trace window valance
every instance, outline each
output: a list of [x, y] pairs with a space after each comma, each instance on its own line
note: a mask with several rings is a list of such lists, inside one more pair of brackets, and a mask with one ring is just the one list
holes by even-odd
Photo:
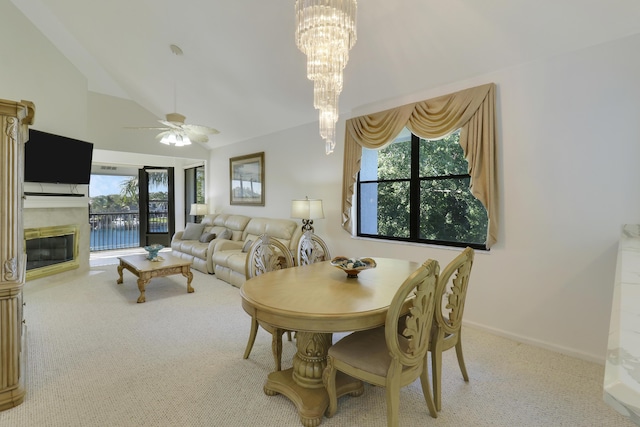
[[460, 137], [459, 141], [469, 165], [469, 173], [471, 177], [470, 189], [472, 193], [486, 208], [489, 220], [486, 244], [488, 249], [497, 241], [499, 196], [497, 178], [497, 155], [495, 101], [495, 83], [490, 83], [428, 100], [410, 104], [384, 111], [347, 120], [346, 124], [343, 175], [342, 226], [347, 232], [352, 233], [352, 222], [351, 213], [354, 188], [359, 170], [363, 147], [371, 149], [380, 149], [390, 143], [399, 133], [405, 127], [418, 136], [427, 139], [438, 139], [460, 128]]

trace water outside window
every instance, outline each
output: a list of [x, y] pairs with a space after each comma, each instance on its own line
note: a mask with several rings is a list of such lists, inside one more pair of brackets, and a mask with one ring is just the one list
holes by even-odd
[[90, 201], [89, 220], [91, 229], [90, 240], [90, 251], [97, 251], [139, 247], [140, 243], [138, 196], [138, 176], [106, 175], [93, 174], [90, 181], [89, 192]]

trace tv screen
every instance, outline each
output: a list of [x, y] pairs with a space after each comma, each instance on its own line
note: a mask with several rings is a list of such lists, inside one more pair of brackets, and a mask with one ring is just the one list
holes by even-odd
[[89, 184], [90, 180], [93, 148], [93, 144], [86, 142], [62, 136], [39, 131], [34, 129], [29, 129], [29, 139], [25, 145], [25, 161], [24, 178], [25, 182], [71, 184]]

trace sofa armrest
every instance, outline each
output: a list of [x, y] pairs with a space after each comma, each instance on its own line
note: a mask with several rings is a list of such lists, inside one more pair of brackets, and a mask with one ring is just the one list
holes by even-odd
[[175, 233], [172, 238], [172, 243], [173, 241], [182, 240], [183, 231], [179, 231]]
[[213, 239], [209, 242], [207, 252], [207, 257], [210, 259], [215, 250], [216, 245], [220, 242], [220, 239], [216, 239], [218, 238], [214, 239]]
[[215, 247], [213, 253], [218, 252], [216, 251], [231, 250], [241, 250], [243, 246], [244, 242], [240, 241], [236, 241], [223, 239], [217, 242], [216, 241]]

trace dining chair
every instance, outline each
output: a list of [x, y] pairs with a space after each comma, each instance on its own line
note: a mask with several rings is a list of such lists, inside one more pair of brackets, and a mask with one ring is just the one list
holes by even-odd
[[300, 238], [297, 246], [296, 257], [296, 264], [299, 266], [306, 265], [321, 261], [326, 261], [331, 260], [329, 249], [324, 240], [315, 234], [310, 230], [303, 232]]
[[436, 307], [429, 350], [431, 354], [434, 399], [437, 412], [441, 410], [442, 352], [455, 347], [458, 362], [464, 381], [469, 382], [468, 375], [464, 361], [462, 346], [461, 329], [468, 283], [474, 258], [474, 250], [468, 247], [450, 262], [439, 276], [436, 294]]
[[[249, 249], [245, 264], [245, 272], [247, 279], [263, 274], [267, 272], [294, 266], [294, 260], [291, 251], [280, 241], [265, 234], [261, 234], [255, 241]], [[259, 326], [272, 334], [272, 350], [274, 357], [277, 371], [281, 371], [282, 340], [282, 336], [286, 331], [291, 342], [291, 331], [287, 331], [262, 322], [258, 322], [255, 315], [251, 315], [251, 327], [250, 334], [243, 358], [247, 360], [253, 347]]]
[[[329, 404], [326, 414], [329, 418], [334, 415], [337, 409], [336, 375], [339, 370], [350, 376], [374, 385], [386, 387], [387, 419], [387, 426], [398, 426], [400, 389], [420, 378], [425, 401], [432, 417], [436, 418], [437, 414], [432, 397], [428, 372], [427, 354], [436, 300], [435, 296], [439, 265], [436, 260], [428, 260], [405, 280], [396, 292], [387, 312], [385, 325], [376, 329], [354, 332], [340, 340], [329, 348], [326, 367], [323, 372], [323, 382], [329, 395]], [[398, 322], [403, 322], [402, 332], [398, 332]]]

